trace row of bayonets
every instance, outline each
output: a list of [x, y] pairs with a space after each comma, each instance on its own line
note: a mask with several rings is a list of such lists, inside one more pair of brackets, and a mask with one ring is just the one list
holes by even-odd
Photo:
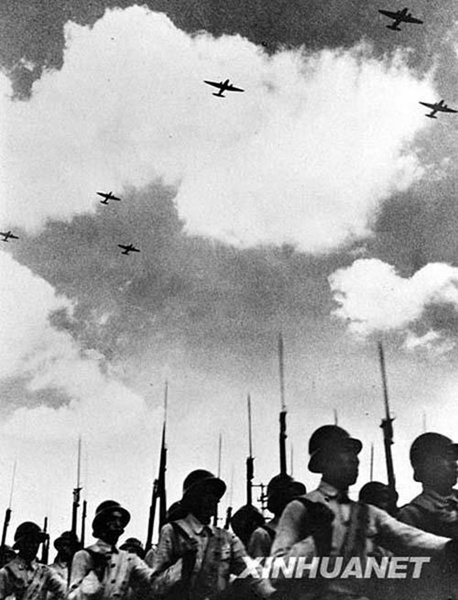
[[[167, 505], [166, 486], [167, 453], [166, 436], [168, 385], [166, 381], [164, 395], [164, 415], [158, 473], [152, 487], [152, 496], [149, 511], [148, 526], [145, 546], [147, 550], [151, 548], [157, 513], [158, 513], [158, 531], [166, 521]], [[388, 486], [395, 491], [395, 480], [391, 447], [393, 443], [393, 419], [390, 414], [384, 354], [381, 341], [378, 345], [385, 411], [385, 417], [381, 423], [383, 434], [387, 472]], [[279, 442], [280, 474], [287, 475], [286, 452], [286, 441], [287, 437], [284, 368], [284, 352], [283, 337], [280, 332], [278, 339], [279, 370], [281, 409], [279, 415]], [[82, 488], [80, 479], [81, 461], [81, 435], [78, 439], [77, 477], [76, 486], [73, 491], [71, 530], [78, 537], [84, 547], [85, 537], [85, 526], [87, 514], [87, 501], [83, 500], [80, 527], [78, 532], [78, 515]], [[249, 452], [246, 462], [246, 504], [253, 507], [253, 488], [257, 487], [261, 489], [260, 501], [263, 511], [265, 507], [265, 487], [264, 483], [254, 484], [254, 460], [252, 444], [251, 401], [249, 394], [247, 399], [248, 419], [248, 448]], [[16, 460], [13, 469], [9, 505], [5, 512], [0, 549], [4, 548], [12, 511], [12, 500], [16, 468]], [[49, 547], [49, 540], [43, 544], [42, 559], [47, 565]], [[232, 506], [228, 506], [224, 528], [229, 528], [232, 511]], [[219, 445], [218, 476], [220, 476], [221, 458], [221, 435]], [[49, 518], [45, 517], [43, 531], [47, 532]], [[372, 469], [373, 453], [371, 453], [371, 473]], [[218, 522], [217, 514], [214, 523]]]

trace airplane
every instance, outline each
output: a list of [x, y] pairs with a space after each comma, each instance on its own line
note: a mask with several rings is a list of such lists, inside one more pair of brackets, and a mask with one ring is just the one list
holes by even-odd
[[2, 237], [4, 238], [0, 241], [7, 242], [8, 242], [8, 239], [19, 239], [19, 237], [11, 233], [11, 231], [7, 231], [9, 232], [0, 232], [0, 235], [4, 236]]
[[225, 96], [223, 95], [225, 91], [243, 92], [244, 90], [236, 87], [231, 84], [228, 78], [223, 82], [216, 82], [204, 80], [205, 83], [214, 87], [219, 88], [219, 93], [213, 93], [214, 96], [224, 98]]
[[128, 255], [130, 251], [131, 252], [140, 252], [140, 250], [134, 247], [133, 244], [129, 244], [128, 246], [124, 245], [118, 244], [118, 247], [122, 248], [124, 251], [120, 254]]
[[436, 112], [458, 113], [458, 111], [450, 108], [445, 104], [444, 100], [441, 100], [437, 103], [433, 103], [419, 102], [421, 104], [431, 109], [431, 113], [425, 115], [425, 116], [436, 119], [437, 117], [435, 116]]
[[405, 8], [401, 11], [394, 12], [383, 10], [379, 10], [379, 13], [390, 18], [394, 20], [394, 21], [391, 25], [387, 25], [387, 28], [392, 30], [399, 31], [401, 30], [399, 26], [400, 23], [406, 23], [423, 24], [423, 21], [420, 20], [413, 17], [411, 13], [409, 13], [407, 8]]
[[100, 203], [108, 205], [109, 200], [121, 201], [121, 199], [113, 195], [111, 191], [108, 193], [100, 192], [96, 192], [97, 194], [98, 195], [104, 198], [104, 200], [101, 200]]

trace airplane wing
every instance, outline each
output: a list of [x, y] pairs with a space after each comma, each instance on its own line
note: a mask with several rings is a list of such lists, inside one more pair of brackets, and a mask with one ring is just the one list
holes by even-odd
[[443, 106], [441, 110], [444, 112], [451, 113], [457, 113], [458, 111], [454, 109], [449, 108], [448, 106]]
[[222, 89], [222, 87], [223, 87], [221, 83], [214, 82], [212, 81], [204, 80], [205, 83], [212, 86], [217, 88]]
[[419, 102], [419, 103], [433, 110], [437, 109], [437, 105], [435, 104], [428, 103], [420, 101]]
[[400, 17], [400, 13], [399, 12], [395, 12], [383, 10], [379, 9], [379, 13], [380, 13], [383, 15], [396, 20]]
[[240, 88], [238, 88], [230, 84], [226, 87], [226, 90], [231, 91], [240, 92], [244, 92], [244, 90]]
[[121, 199], [117, 197], [113, 196], [112, 197], [111, 195], [110, 200], [121, 201]]
[[[7, 237], [14, 239], [19, 239], [19, 237], [13, 234], [11, 234]], [[457, 111], [452, 111], [455, 112]]]
[[123, 245], [119, 244], [118, 243], [118, 247], [119, 247], [127, 251], [128, 250], [130, 250], [130, 247], [128, 246]]
[[408, 23], [421, 24], [423, 24], [423, 21], [413, 17], [409, 16], [405, 17], [403, 17], [402, 20]]
[[109, 194], [101, 192], [96, 192], [96, 194], [104, 198], [110, 197], [109, 196]]
[[130, 249], [131, 251], [136, 252], [140, 252], [140, 250], [132, 246]]

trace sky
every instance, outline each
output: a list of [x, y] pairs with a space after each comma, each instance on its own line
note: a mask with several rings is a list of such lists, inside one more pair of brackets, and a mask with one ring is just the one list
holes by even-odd
[[[428, 120], [419, 101], [458, 104], [456, 3], [418, 0], [414, 12], [424, 25], [402, 25], [400, 33], [389, 30], [376, 2], [265, 2], [148, 2], [140, 6], [128, 1], [28, 2], [0, 6], [1, 231], [13, 230], [20, 238], [1, 244], [0, 267], [4, 289], [0, 299], [0, 469], [5, 483], [0, 490], [0, 510], [9, 506], [15, 462], [10, 539], [20, 521], [48, 518], [52, 537], [70, 526], [72, 489], [76, 485], [78, 435], [82, 437], [81, 480], [90, 518], [99, 502], [112, 497], [133, 512], [127, 535], [145, 538], [152, 482], [157, 473], [165, 381], [167, 385], [168, 501], [179, 500], [183, 478], [195, 468], [218, 469], [218, 437], [222, 435], [221, 475], [229, 487], [220, 509], [244, 504], [244, 467], [248, 449], [246, 397], [252, 395], [255, 481], [265, 483], [278, 472], [278, 415], [280, 404], [277, 342], [280, 331], [284, 337], [289, 469], [312, 490], [318, 479], [307, 470], [309, 436], [318, 426], [335, 421], [364, 442], [357, 490], [369, 480], [371, 443], [374, 447], [374, 479], [386, 481], [380, 421], [384, 412], [376, 342], [384, 342], [395, 441], [393, 453], [401, 505], [419, 492], [407, 458], [411, 442], [427, 428], [453, 437], [456, 430], [458, 299], [456, 172], [457, 126], [455, 114]], [[228, 79], [246, 91], [217, 99], [202, 81]], [[113, 191], [122, 201], [101, 205], [96, 191]], [[133, 243], [141, 252], [123, 256], [118, 245]]]

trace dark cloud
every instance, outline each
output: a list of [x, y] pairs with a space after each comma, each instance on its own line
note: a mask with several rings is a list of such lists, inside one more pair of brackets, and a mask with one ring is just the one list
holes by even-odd
[[[133, 190], [123, 195], [123, 202], [106, 206], [98, 205], [96, 214], [77, 216], [70, 223], [50, 222], [39, 236], [34, 237], [21, 233], [21, 244], [11, 248], [15, 259], [52, 284], [58, 294], [63, 294], [74, 302], [74, 311], [62, 310], [53, 313], [50, 320], [53, 326], [69, 333], [83, 349], [95, 349], [113, 364], [133, 362], [133, 377], [151, 370], [151, 366], [184, 360], [192, 368], [221, 371], [225, 360], [246, 365], [260, 363], [272, 354], [276, 332], [283, 328], [287, 337], [298, 339], [305, 331], [308, 339], [320, 340], [330, 329], [325, 324], [332, 305], [326, 276], [338, 267], [351, 261], [350, 256], [331, 255], [319, 258], [298, 253], [291, 247], [241, 250], [185, 234], [174, 204], [174, 190], [157, 184], [140, 191]], [[140, 254], [122, 255], [117, 243], [132, 243], [142, 250]]]
[[[273, 52], [281, 47], [304, 47], [312, 51], [326, 48], [349, 47], [363, 40], [371, 41], [378, 55], [391, 52], [399, 47], [412, 49], [409, 59], [411, 64], [421, 69], [429, 67], [436, 56], [440, 56], [438, 78], [446, 88], [457, 59], [448, 49], [450, 25], [458, 18], [458, 7], [454, 0], [419, 0], [412, 9], [425, 23], [421, 26], [404, 26], [401, 32], [394, 32], [385, 28], [389, 21], [378, 13], [378, 8], [397, 9], [392, 3], [362, 2], [355, 0], [332, 0], [328, 2], [295, 0], [191, 0], [146, 0], [143, 4], [155, 11], [165, 12], [181, 30], [191, 33], [204, 30], [216, 36], [227, 34], [239, 34]], [[24, 0], [20, 2], [4, 2], [0, 7], [0, 63], [11, 75], [16, 96], [27, 97], [33, 80], [39, 78], [44, 69], [58, 69], [62, 66], [64, 45], [64, 24], [70, 20], [83, 25], [92, 25], [103, 16], [105, 9], [125, 8], [138, 3], [131, 0]], [[33, 65], [25, 66], [23, 60], [29, 61]]]

